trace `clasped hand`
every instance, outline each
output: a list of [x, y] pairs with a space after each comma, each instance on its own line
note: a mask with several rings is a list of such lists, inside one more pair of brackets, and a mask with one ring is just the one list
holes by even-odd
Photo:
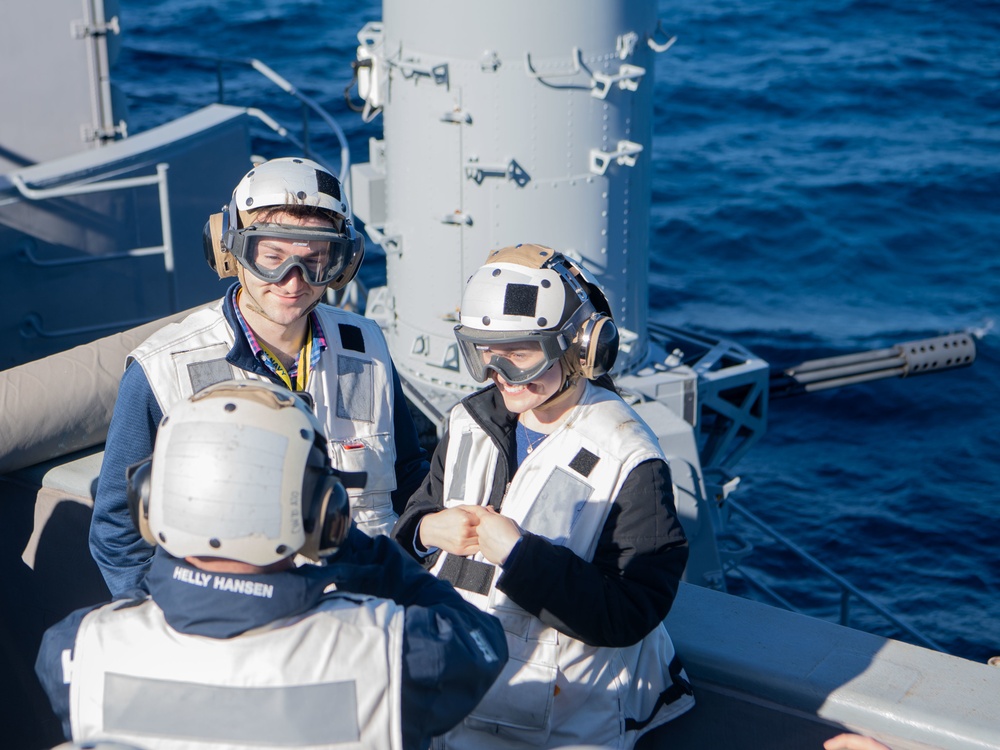
[[521, 530], [512, 520], [498, 513], [491, 507], [463, 505], [451, 507], [426, 516], [421, 520], [419, 535], [421, 544], [426, 548], [437, 547], [451, 554], [468, 556], [481, 552], [486, 559], [495, 564], [503, 565], [521, 535]]

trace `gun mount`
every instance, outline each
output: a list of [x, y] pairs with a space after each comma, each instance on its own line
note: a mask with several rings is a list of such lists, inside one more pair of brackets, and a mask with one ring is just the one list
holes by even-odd
[[975, 361], [976, 347], [972, 336], [965, 333], [955, 333], [948, 335], [897, 344], [891, 347], [832, 357], [810, 360], [791, 367], [772, 371], [770, 385], [770, 398], [779, 398], [894, 377], [907, 377], [969, 366]]

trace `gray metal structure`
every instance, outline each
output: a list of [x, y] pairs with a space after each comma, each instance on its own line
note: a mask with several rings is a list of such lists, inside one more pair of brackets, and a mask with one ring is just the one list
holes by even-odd
[[7, 343], [0, 357], [1, 370], [182, 310], [219, 294], [220, 284], [204, 272], [200, 252], [190, 253], [191, 242], [200, 237], [207, 206], [218, 202], [249, 163], [250, 149], [247, 111], [238, 108], [215, 106], [128, 139], [125, 102], [111, 81], [111, 71], [121, 46], [116, 0], [52, 0], [43, 4], [19, 0], [4, 5], [5, 22], [0, 27], [0, 47], [3, 51], [3, 98], [5, 115], [0, 120], [0, 263], [15, 271], [17, 283], [8, 286], [0, 322], [0, 334]]
[[[739, 523], [760, 523], [729, 495], [740, 484], [732, 469], [766, 430], [768, 399], [882, 377], [905, 376], [971, 364], [976, 350], [968, 336], [947, 337], [803, 365], [778, 373], [740, 344], [670, 327], [647, 317], [653, 59], [672, 46], [651, 0], [565, 0], [561, 2], [438, 0], [384, 0], [383, 18], [358, 32], [359, 88], [366, 120], [382, 117], [384, 136], [370, 143], [370, 160], [349, 170], [354, 211], [386, 254], [387, 285], [367, 294], [367, 313], [383, 326], [410, 400], [439, 430], [450, 406], [477, 386], [463, 371], [452, 333], [463, 285], [490, 249], [519, 242], [540, 242], [572, 255], [600, 279], [625, 335], [615, 381], [656, 433], [670, 460], [680, 515], [693, 547], [685, 584], [667, 623], [698, 691], [699, 708], [644, 740], [643, 747], [810, 748], [843, 728], [874, 734], [897, 750], [937, 747], [1000, 748], [999, 670], [726, 595], [725, 582], [753, 548], [738, 534]], [[34, 650], [44, 625], [107, 594], [86, 545], [89, 511], [123, 357], [150, 328], [94, 339], [215, 298], [223, 287], [206, 270], [198, 241], [203, 223], [250, 163], [249, 123], [263, 122], [305, 153], [309, 139], [290, 134], [259, 109], [216, 105], [132, 137], [109, 76], [118, 38], [113, 0], [16, 0], [0, 33], [4, 104], [46, 127], [25, 127], [13, 117], [0, 122], [0, 262], [17, 270], [0, 315], [0, 332], [8, 343], [0, 370], [0, 640], [16, 695], [0, 702], [11, 746], [55, 744], [48, 708], [30, 673]], [[340, 172], [348, 176], [347, 144], [333, 119], [260, 61], [209, 61], [249, 65], [316, 114], [341, 139]], [[14, 81], [11, 63], [39, 43], [51, 47], [44, 69]], [[879, 607], [784, 538], [800, 558], [832, 577], [842, 591], [842, 622], [848, 621], [848, 599]]]
[[126, 133], [126, 103], [111, 81], [111, 70], [120, 49], [120, 32], [117, 13], [117, 0], [45, 0], [43, 23], [39, 17], [39, 6], [34, 3], [11, 0], [3, 5], [4, 23], [0, 25], [0, 44], [6, 64], [1, 74], [4, 102], [4, 117], [0, 119], [0, 172], [95, 148]]
[[[371, 239], [386, 250], [386, 286], [369, 291], [366, 310], [383, 328], [410, 399], [441, 430], [450, 407], [478, 386], [463, 369], [453, 332], [464, 284], [492, 249], [522, 242], [546, 244], [575, 258], [600, 281], [622, 333], [622, 350], [615, 368], [616, 382], [658, 436], [671, 465], [679, 512], [693, 547], [685, 580], [724, 591], [726, 571], [737, 567], [750, 548], [730, 527], [726, 499], [739, 482], [732, 469], [765, 432], [771, 377], [769, 364], [734, 342], [671, 328], [648, 319], [648, 272], [654, 57], [672, 46], [651, 0], [580, 0], [571, 7], [520, 0], [499, 4], [453, 0], [384, 0], [382, 21], [367, 24], [357, 35], [358, 90], [365, 119], [383, 118], [383, 137], [369, 143], [369, 161], [351, 167], [352, 206]], [[834, 371], [821, 362], [788, 374], [787, 391], [966, 365], [974, 358], [974, 344], [965, 335], [962, 357], [911, 366], [878, 352], [862, 354]]]
[[563, 12], [555, 6], [519, 0], [501, 4], [386, 0], [382, 22], [367, 25], [359, 34], [359, 60], [365, 64], [360, 85], [370, 114], [383, 113], [384, 138], [371, 143], [371, 160], [352, 167], [353, 209], [387, 253], [387, 286], [370, 294], [368, 314], [384, 322], [399, 369], [443, 411], [474, 385], [462, 368], [452, 332], [465, 280], [481, 265], [489, 249], [529, 241], [549, 245], [575, 257], [600, 279], [625, 339], [619, 369], [628, 372], [648, 357], [647, 324], [652, 72], [658, 29], [654, 2], [576, 2], [573, 13], [587, 19], [587, 24], [562, 23]]

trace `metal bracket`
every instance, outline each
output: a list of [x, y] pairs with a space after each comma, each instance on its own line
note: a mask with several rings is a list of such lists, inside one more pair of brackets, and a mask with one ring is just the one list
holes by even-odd
[[655, 38], [658, 34], [665, 37], [666, 33], [663, 28], [661, 19], [658, 19], [656, 28], [651, 36], [647, 40], [647, 44], [654, 52], [659, 53], [665, 52], [669, 49], [677, 42], [677, 35], [671, 37], [662, 43], [655, 42]]
[[493, 50], [486, 50], [480, 60], [480, 67], [483, 73], [495, 72], [500, 68], [502, 63], [497, 52]]
[[87, 37], [105, 36], [109, 34], [120, 35], [120, 31], [119, 20], [118, 16], [113, 16], [108, 22], [92, 25], [83, 20], [75, 20], [71, 22], [71, 36], [75, 39], [83, 39]]
[[386, 254], [399, 255], [402, 251], [401, 245], [403, 239], [398, 235], [387, 235], [382, 232], [380, 228], [366, 223], [365, 230], [372, 242], [382, 247]]
[[447, 122], [459, 124], [472, 124], [472, 116], [467, 112], [459, 108], [444, 113], [439, 119], [443, 122]]
[[599, 175], [604, 175], [612, 160], [616, 160], [619, 165], [631, 167], [636, 163], [636, 155], [642, 152], [644, 147], [640, 144], [626, 140], [620, 140], [617, 144], [617, 150], [613, 152], [606, 152], [596, 149], [590, 149], [590, 172]]
[[428, 68], [407, 62], [390, 61], [389, 64], [399, 69], [403, 77], [407, 79], [417, 76], [423, 76], [432, 78], [435, 84], [448, 86], [449, 82], [449, 66], [447, 62]]
[[472, 157], [464, 165], [465, 176], [478, 184], [482, 184], [483, 180], [489, 176], [501, 177], [514, 182], [521, 188], [530, 181], [530, 177], [514, 159], [510, 159], [506, 164], [498, 165], [491, 165], [480, 163], [476, 157]]
[[440, 222], [444, 224], [464, 226], [473, 226], [473, 219], [471, 215], [457, 210], [452, 213], [444, 215], [440, 217]]
[[[645, 74], [646, 70], [639, 66], [628, 64], [622, 64], [617, 74], [608, 75], [593, 71], [584, 63], [582, 53], [579, 47], [573, 47], [571, 55], [572, 68], [567, 72], [542, 75], [532, 65], [530, 53], [525, 53], [525, 67], [528, 75], [546, 85], [557, 88], [572, 88], [589, 89], [592, 96], [596, 98], [605, 99], [610, 91], [612, 84], [617, 83], [620, 89], [633, 91], [637, 90], [639, 79]], [[581, 84], [569, 84], [558, 86], [549, 83], [543, 79], [552, 78], [564, 78], [574, 76], [582, 72], [586, 73], [591, 79], [589, 86]]]
[[619, 58], [624, 60], [633, 55], [640, 36], [634, 32], [628, 32], [616, 38], [616, 53]]
[[622, 64], [617, 75], [607, 75], [591, 71], [592, 81], [591, 96], [605, 100], [611, 87], [615, 82], [622, 90], [637, 91], [639, 79], [646, 73], [645, 68], [629, 64]]
[[102, 143], [115, 140], [120, 136], [123, 139], [127, 138], [128, 134], [127, 124], [125, 120], [120, 120], [118, 124], [112, 128], [95, 128], [89, 124], [81, 124], [81, 137], [83, 141], [87, 143], [97, 141]]

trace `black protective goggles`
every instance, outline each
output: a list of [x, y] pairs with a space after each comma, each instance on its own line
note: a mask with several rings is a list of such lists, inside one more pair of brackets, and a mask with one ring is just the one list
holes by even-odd
[[363, 239], [355, 233], [351, 225], [347, 224], [344, 231], [320, 227], [294, 227], [276, 224], [254, 224], [246, 228], [229, 230], [226, 240], [230, 250], [244, 268], [260, 280], [270, 283], [278, 283], [294, 268], [298, 268], [306, 282], [314, 286], [325, 286], [340, 276], [363, 248]]

